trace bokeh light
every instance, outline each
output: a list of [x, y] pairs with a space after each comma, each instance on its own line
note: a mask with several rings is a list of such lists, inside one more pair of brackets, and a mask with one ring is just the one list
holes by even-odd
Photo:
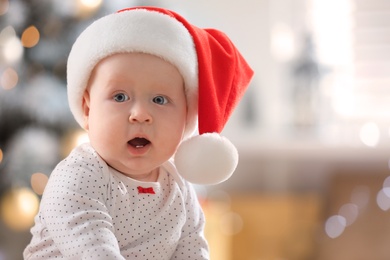
[[0, 165], [3, 159], [3, 152], [0, 148]]
[[94, 14], [101, 6], [103, 1], [101, 0], [79, 0], [76, 2], [77, 8], [77, 13], [78, 17], [83, 18], [88, 17]]
[[42, 173], [33, 173], [31, 177], [31, 186], [34, 192], [38, 195], [42, 195], [48, 181], [48, 176]]
[[372, 122], [368, 122], [361, 127], [360, 134], [360, 138], [362, 142], [366, 145], [370, 147], [375, 147], [379, 143], [380, 137], [380, 131], [378, 125]]
[[273, 55], [279, 60], [285, 62], [290, 60], [294, 57], [296, 50], [293, 31], [292, 30], [289, 26], [285, 24], [279, 23], [272, 28], [271, 35], [271, 50]]
[[40, 38], [40, 34], [38, 30], [35, 26], [30, 26], [24, 30], [22, 34], [21, 41], [23, 46], [27, 48], [31, 48], [38, 44]]
[[17, 72], [12, 68], [6, 68], [1, 75], [0, 80], [0, 84], [2, 87], [3, 88], [7, 90], [14, 88], [17, 84], [19, 80], [19, 78]]
[[23, 47], [19, 38], [16, 36], [14, 28], [13, 29], [10, 25], [2, 30], [0, 37], [1, 38], [2, 52], [2, 56], [8, 64], [9, 63], [15, 63], [19, 61], [22, 57], [24, 52]]
[[219, 223], [221, 232], [226, 235], [230, 236], [235, 235], [242, 231], [244, 224], [242, 217], [238, 214], [234, 212], [230, 211], [229, 212], [225, 212], [221, 217]]
[[21, 188], [14, 188], [7, 192], [2, 198], [0, 206], [1, 206], [1, 211], [0, 209], [1, 216], [5, 224], [11, 229], [18, 231], [23, 231], [28, 229], [32, 226], [34, 222], [34, 218], [38, 211], [39, 204], [39, 200], [37, 196], [34, 192], [27, 188], [23, 187]]
[[100, 7], [102, 3], [102, 0], [80, 0], [80, 2], [84, 7], [94, 9]]
[[390, 188], [382, 188], [378, 193], [376, 199], [377, 205], [384, 211], [386, 211], [390, 209]]
[[340, 236], [344, 231], [346, 226], [346, 219], [342, 216], [338, 215], [334, 215], [330, 217], [329, 217], [326, 222], [325, 225], [325, 231], [327, 235], [331, 238], [336, 238]]

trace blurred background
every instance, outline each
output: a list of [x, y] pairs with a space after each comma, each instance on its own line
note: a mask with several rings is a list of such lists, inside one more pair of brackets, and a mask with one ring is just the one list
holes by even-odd
[[193, 1], [171, 0], [66, 0], [0, 0], [0, 260], [22, 260], [22, 251], [31, 238], [30, 231], [42, 192], [53, 167], [76, 145], [86, 140], [85, 134], [75, 123], [67, 105], [66, 88], [66, 60], [71, 47], [78, 34], [95, 19], [122, 8], [138, 5], [151, 5], [169, 8], [181, 14], [198, 27], [213, 27], [224, 31], [238, 47], [256, 73], [248, 91], [223, 132], [239, 149], [240, 163], [233, 177], [223, 184], [207, 187], [196, 187], [207, 218], [206, 234], [210, 243], [212, 260], [345, 260], [390, 259], [388, 244], [390, 240], [390, 121], [390, 1], [384, 0], [199, 0]]

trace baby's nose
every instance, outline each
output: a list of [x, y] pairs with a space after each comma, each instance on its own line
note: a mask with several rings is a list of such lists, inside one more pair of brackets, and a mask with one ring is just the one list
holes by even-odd
[[148, 123], [152, 122], [152, 117], [146, 107], [140, 104], [135, 104], [132, 108], [130, 112], [129, 121], [132, 123], [137, 123], [135, 122], [142, 123]]

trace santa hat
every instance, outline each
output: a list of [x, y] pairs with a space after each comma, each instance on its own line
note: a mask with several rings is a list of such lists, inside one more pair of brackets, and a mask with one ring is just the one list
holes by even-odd
[[[82, 32], [72, 47], [67, 63], [68, 97], [70, 108], [77, 122], [83, 127], [82, 98], [87, 86], [89, 78], [93, 69], [98, 62], [104, 58], [117, 53], [139, 52], [155, 55], [175, 65], [183, 77], [184, 81], [188, 108], [185, 136], [175, 155], [175, 165], [180, 175], [190, 182], [198, 184], [217, 184], [229, 178], [236, 168], [238, 161], [238, 153], [233, 144], [226, 138], [220, 135], [234, 108], [239, 101], [253, 76], [253, 72], [236, 48], [225, 34], [215, 29], [201, 29], [191, 24], [178, 14], [165, 9], [153, 7], [135, 7], [122, 10], [99, 19], [93, 23]], [[197, 127], [198, 125], [198, 135], [192, 136]]]

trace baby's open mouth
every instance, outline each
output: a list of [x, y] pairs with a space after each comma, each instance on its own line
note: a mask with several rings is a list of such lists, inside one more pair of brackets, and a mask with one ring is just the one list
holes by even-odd
[[132, 147], [137, 148], [142, 148], [148, 145], [149, 143], [150, 145], [150, 141], [144, 138], [136, 137], [138, 138], [135, 138], [129, 141], [128, 144], [130, 144]]

